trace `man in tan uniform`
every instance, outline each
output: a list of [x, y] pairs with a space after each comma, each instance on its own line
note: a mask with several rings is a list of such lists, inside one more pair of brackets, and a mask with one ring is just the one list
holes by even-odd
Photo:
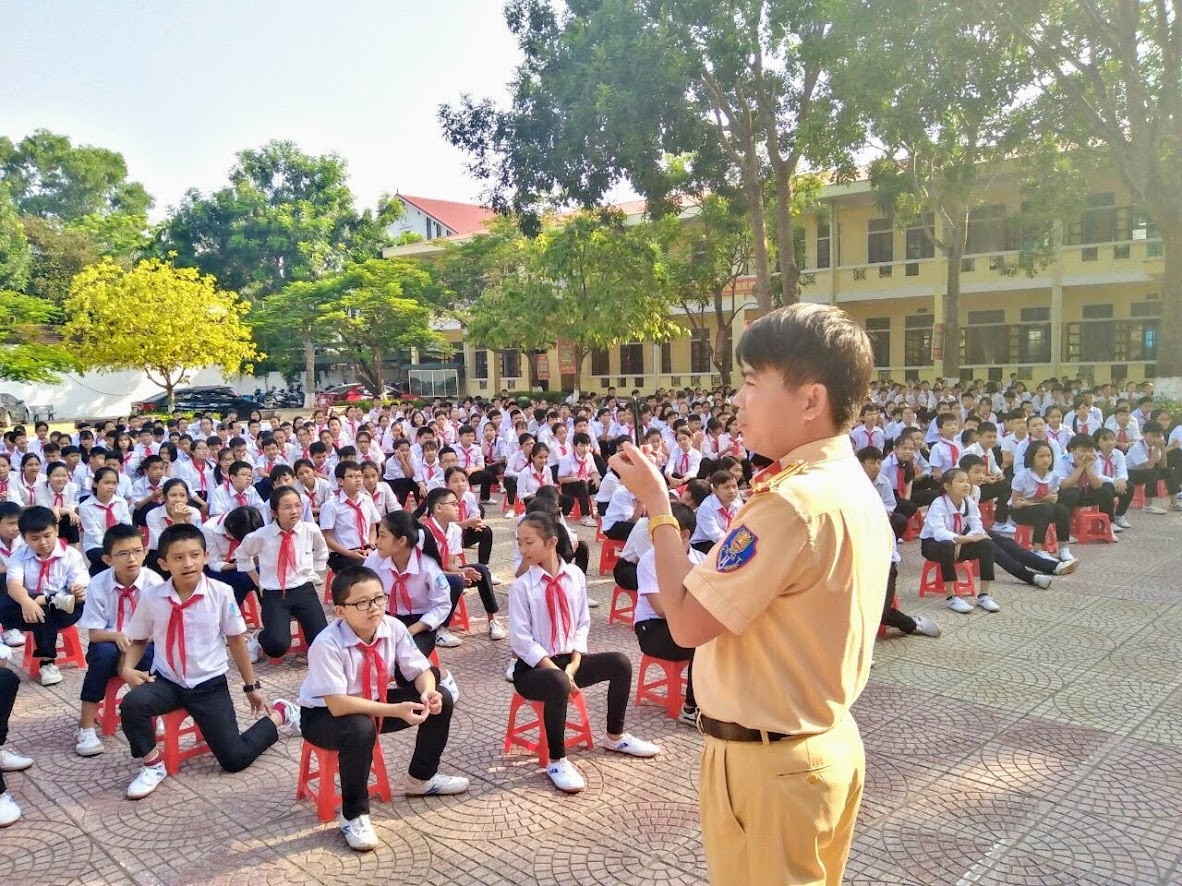
[[841, 310], [828, 306], [800, 304], [778, 310], [753, 323], [736, 349], [745, 382], [735, 398], [745, 447], [774, 461], [753, 480], [751, 498], [731, 523], [731, 530], [699, 567], [690, 568], [670, 513], [668, 491], [656, 468], [628, 446], [611, 463], [648, 512], [662, 602], [675, 642], [696, 649], [693, 678], [706, 744], [701, 762], [700, 812], [710, 880], [714, 884], [841, 884], [864, 781], [864, 753], [858, 729], [848, 711], [866, 684], [891, 559], [892, 535], [881, 502], [854, 455], [846, 432], [869, 386], [873, 360], [867, 335]]

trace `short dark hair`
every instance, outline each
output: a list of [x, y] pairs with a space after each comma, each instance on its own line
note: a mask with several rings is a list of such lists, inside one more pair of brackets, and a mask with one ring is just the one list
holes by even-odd
[[22, 536], [31, 533], [41, 532], [52, 527], [56, 528], [58, 524], [58, 519], [53, 510], [47, 507], [39, 506], [32, 506], [24, 510], [19, 516], [18, 527]]
[[677, 521], [681, 532], [689, 532], [692, 534], [696, 529], [696, 515], [693, 509], [682, 502], [670, 502], [670, 508], [671, 514]]
[[347, 472], [354, 470], [360, 472], [361, 470], [360, 465], [355, 461], [348, 460], [346, 461], [340, 461], [336, 466], [334, 470], [334, 475], [337, 480], [341, 480], [345, 478]]
[[367, 581], [374, 581], [382, 588], [382, 581], [376, 572], [364, 566], [350, 566], [343, 567], [340, 571], [335, 572], [331, 587], [332, 600], [334, 605], [342, 605], [348, 598], [352, 590], [357, 584]]
[[226, 513], [222, 521], [222, 525], [226, 533], [239, 542], [250, 533], [263, 526], [262, 516], [256, 508], [249, 506], [240, 506]]
[[961, 457], [958, 467], [966, 472], [977, 465], [986, 466], [986, 460], [977, 454], [969, 453]]
[[117, 523], [105, 531], [102, 544], [102, 550], [105, 555], [110, 555], [113, 551], [115, 545], [123, 541], [136, 540], [142, 541], [142, 536], [139, 529], [129, 524]]
[[1086, 434], [1077, 434], [1072, 436], [1068, 442], [1067, 447], [1068, 451], [1073, 451], [1081, 446], [1089, 449], [1094, 449], [1096, 445], [1096, 440], [1092, 435]]
[[736, 352], [737, 361], [757, 370], [772, 369], [778, 371], [787, 386], [795, 388], [809, 382], [821, 383], [827, 389], [831, 419], [839, 429], [850, 425], [869, 387], [874, 363], [872, 350], [867, 333], [841, 309], [828, 305], [798, 303], [775, 310], [755, 321], [740, 339]]
[[868, 446], [859, 450], [856, 455], [860, 463], [864, 463], [868, 461], [882, 461], [884, 457], [882, 450], [874, 446]]
[[22, 511], [19, 503], [10, 501], [2, 501], [0, 504], [0, 522], [6, 519], [19, 518]]
[[202, 551], [207, 549], [205, 537], [199, 526], [187, 523], [177, 523], [165, 528], [160, 535], [157, 548], [159, 559], [165, 558], [171, 546], [182, 542], [195, 541], [199, 544]]

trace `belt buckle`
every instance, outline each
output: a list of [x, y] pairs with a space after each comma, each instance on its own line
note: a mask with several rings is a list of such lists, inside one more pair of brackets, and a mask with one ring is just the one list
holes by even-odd
[[695, 718], [695, 726], [699, 733], [705, 736], [706, 734], [703, 725], [703, 715], [700, 708]]

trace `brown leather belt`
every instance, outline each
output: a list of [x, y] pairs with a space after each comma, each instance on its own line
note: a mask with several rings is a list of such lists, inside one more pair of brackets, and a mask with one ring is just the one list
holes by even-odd
[[790, 734], [767, 732], [746, 727], [733, 723], [713, 719], [703, 714], [699, 713], [697, 720], [697, 728], [703, 734], [726, 741], [747, 742], [762, 742], [766, 739], [769, 743], [796, 737]]

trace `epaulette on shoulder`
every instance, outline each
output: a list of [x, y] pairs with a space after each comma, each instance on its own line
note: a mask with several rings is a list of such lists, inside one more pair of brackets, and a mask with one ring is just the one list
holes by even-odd
[[777, 490], [782, 483], [803, 470], [806, 464], [804, 461], [797, 461], [790, 464], [775, 475], [754, 484], [751, 489], [752, 495], [756, 495]]

